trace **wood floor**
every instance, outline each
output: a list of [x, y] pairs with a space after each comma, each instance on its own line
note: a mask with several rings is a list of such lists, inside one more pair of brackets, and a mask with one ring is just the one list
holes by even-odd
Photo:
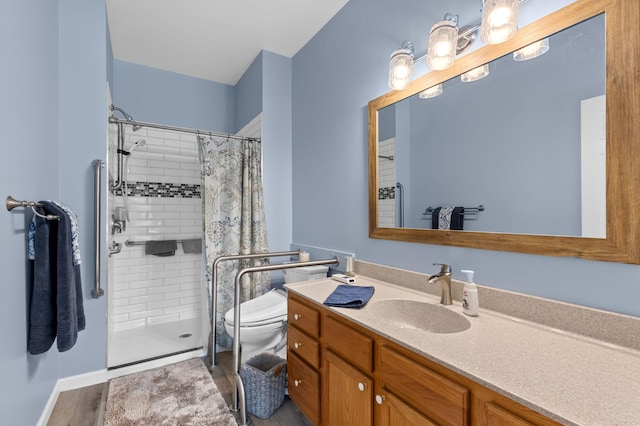
[[[107, 382], [87, 387], [64, 392], [60, 394], [48, 423], [47, 426], [103, 426], [108, 387]], [[268, 419], [262, 419], [249, 415], [249, 423], [258, 426], [312, 426], [290, 399], [286, 396], [283, 405]], [[213, 379], [226, 402], [230, 405], [232, 397], [233, 362], [231, 352], [218, 353], [217, 361], [218, 365], [211, 371]]]

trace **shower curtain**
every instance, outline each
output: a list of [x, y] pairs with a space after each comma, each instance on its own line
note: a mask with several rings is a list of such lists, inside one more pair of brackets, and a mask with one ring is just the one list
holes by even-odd
[[[204, 213], [204, 231], [207, 287], [209, 298], [209, 312], [211, 316], [211, 297], [212, 263], [218, 256], [268, 252], [263, 194], [260, 141], [255, 139], [239, 139], [213, 136], [203, 137], [199, 136], [201, 154]], [[267, 258], [248, 261], [229, 261], [221, 262], [218, 268], [216, 335], [218, 346], [223, 347], [231, 347], [232, 340], [225, 330], [221, 319], [226, 312], [233, 307], [235, 276], [241, 267], [256, 266], [268, 263]], [[270, 288], [270, 273], [244, 274], [241, 289], [241, 301], [249, 300], [267, 292]]]

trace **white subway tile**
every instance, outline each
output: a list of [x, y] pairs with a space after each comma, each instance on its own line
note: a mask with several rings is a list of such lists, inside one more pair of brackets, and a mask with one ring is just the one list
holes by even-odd
[[129, 316], [131, 320], [135, 320], [144, 318], [145, 319], [150, 317], [163, 315], [163, 310], [161, 309], [154, 309], [152, 310], [142, 310], [135, 312], [130, 313]]
[[146, 305], [144, 304], [136, 304], [134, 305], [129, 305], [118, 307], [114, 307], [113, 312], [115, 315], [135, 312], [140, 311], [146, 309]]
[[159, 294], [154, 294], [156, 295], [148, 295], [133, 297], [130, 298], [131, 304], [146, 303], [148, 308], [150, 303], [151, 302], [155, 302], [163, 300], [163, 295]]
[[128, 298], [139, 296], [143, 296], [147, 294], [145, 289], [137, 288], [138, 289], [125, 290], [121, 291], [117, 291], [113, 293], [113, 298], [117, 300], [117, 299]]
[[177, 306], [181, 303], [179, 298], [175, 298], [173, 299], [167, 299], [159, 301], [156, 301], [148, 303], [148, 308], [151, 309], [164, 308], [173, 306]]

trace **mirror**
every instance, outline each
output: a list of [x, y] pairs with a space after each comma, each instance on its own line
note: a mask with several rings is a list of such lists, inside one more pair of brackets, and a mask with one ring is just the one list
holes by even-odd
[[[639, 182], [637, 154], [640, 132], [638, 125], [638, 93], [633, 80], [638, 71], [638, 55], [627, 41], [638, 35], [638, 6], [600, 0], [580, 0], [520, 30], [514, 39], [500, 45], [487, 45], [457, 60], [452, 68], [428, 73], [414, 80], [406, 90], [389, 92], [369, 103], [369, 237], [407, 241], [633, 263], [640, 263], [640, 253], [636, 222], [624, 219], [638, 208]], [[511, 52], [549, 36], [550, 50], [544, 55], [526, 62], [513, 62]], [[448, 211], [432, 209], [445, 206], [465, 207], [464, 220], [451, 221], [454, 230], [436, 229], [448, 217], [437, 214]], [[488, 62], [491, 73], [486, 79], [462, 84], [458, 75]], [[445, 92], [437, 98], [419, 99], [418, 92], [441, 83]], [[534, 109], [537, 104], [547, 108]]]
[[[582, 236], [602, 238], [606, 237], [605, 112], [605, 16], [601, 14], [542, 39], [551, 47], [544, 55], [525, 61], [515, 61], [511, 52], [488, 63], [489, 75], [479, 80], [464, 83], [458, 75], [442, 83], [443, 94], [425, 100], [416, 94], [379, 110], [378, 171], [378, 227], [437, 228], [449, 222], [451, 229], [507, 233]], [[467, 206], [449, 220], [439, 220], [437, 206]]]

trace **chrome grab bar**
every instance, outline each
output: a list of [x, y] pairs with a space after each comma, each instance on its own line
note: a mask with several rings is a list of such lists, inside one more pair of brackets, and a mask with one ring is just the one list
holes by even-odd
[[301, 267], [332, 264], [339, 265], [339, 261], [336, 256], [332, 259], [313, 261], [288, 263], [284, 264], [258, 266], [245, 268], [239, 271], [235, 278], [234, 295], [234, 328], [233, 345], [234, 367], [234, 382], [232, 411], [240, 411], [240, 426], [247, 426], [246, 397], [243, 383], [240, 374], [240, 289], [242, 276], [247, 273], [271, 271]]
[[[217, 269], [220, 262], [232, 260], [241, 260], [255, 258], [278, 257], [295, 255], [299, 255], [300, 250], [294, 251], [273, 252], [263, 253], [259, 253], [239, 255], [232, 255], [220, 256], [213, 261], [212, 268], [212, 315], [211, 319], [212, 333], [211, 345], [209, 348], [209, 352], [211, 359], [211, 367], [216, 366], [216, 354], [215, 350], [217, 341], [216, 334], [217, 301]], [[128, 246], [129, 241], [127, 241]]]
[[101, 187], [102, 185], [101, 172], [104, 165], [102, 161], [96, 158], [91, 164], [94, 169], [94, 213], [95, 221], [94, 230], [95, 252], [95, 287], [92, 291], [92, 296], [95, 298], [99, 298], [104, 295], [104, 291], [101, 287], [100, 279], [101, 277]]

